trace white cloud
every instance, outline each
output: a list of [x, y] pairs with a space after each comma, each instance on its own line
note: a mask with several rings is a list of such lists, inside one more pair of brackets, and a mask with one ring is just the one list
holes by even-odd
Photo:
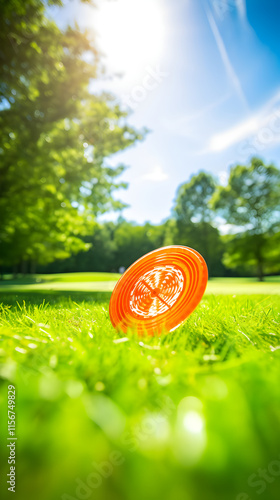
[[156, 165], [153, 169], [153, 170], [145, 174], [141, 177], [141, 180], [145, 180], [153, 182], [161, 182], [167, 180], [169, 176], [163, 171], [161, 166], [160, 165]]
[[236, 3], [239, 15], [242, 21], [247, 21], [246, 3], [246, 0], [238, 0]]
[[230, 146], [254, 133], [258, 128], [259, 123], [256, 117], [252, 117], [239, 123], [235, 126], [223, 132], [214, 135], [210, 140], [210, 151], [221, 151], [226, 149]]
[[210, 11], [207, 11], [207, 15], [209, 23], [217, 45], [222, 60], [227, 74], [229, 79], [232, 83], [235, 90], [240, 99], [247, 108], [247, 102], [243, 92], [241, 84], [237, 75], [232, 65], [230, 60], [223, 40], [216, 23]]
[[[280, 90], [265, 105], [256, 112], [252, 114], [247, 118], [241, 121], [232, 127], [222, 132], [216, 134], [211, 137], [209, 143], [209, 147], [210, 151], [222, 151], [237, 143], [249, 138], [255, 135], [257, 141], [261, 144], [263, 148], [267, 145], [271, 145], [280, 142]], [[275, 105], [278, 101], [278, 106]]]

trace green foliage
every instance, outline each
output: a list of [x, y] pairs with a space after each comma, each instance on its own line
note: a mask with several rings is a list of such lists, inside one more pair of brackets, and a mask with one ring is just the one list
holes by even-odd
[[149, 222], [142, 226], [136, 225], [125, 221], [121, 221], [116, 228], [114, 239], [116, 247], [115, 261], [118, 267], [122, 266], [126, 267], [145, 254], [159, 247], [163, 246], [164, 238], [164, 227], [160, 226], [152, 226]]
[[274, 165], [266, 165], [259, 158], [252, 158], [249, 166], [237, 165], [231, 169], [228, 185], [224, 187], [219, 187], [213, 197], [212, 206], [226, 221], [234, 227], [242, 231], [228, 239], [225, 260], [226, 265], [233, 267], [239, 266], [256, 271], [261, 281], [264, 272], [279, 271], [279, 247], [277, 243], [279, 239], [279, 225], [280, 203], [280, 172]]
[[110, 271], [118, 271], [120, 267], [127, 268], [136, 260], [148, 252], [165, 245], [166, 224], [155, 226], [147, 223], [142, 226], [132, 222], [128, 222], [121, 218], [116, 223], [110, 222], [96, 225], [92, 236], [85, 237], [85, 241], [90, 247], [88, 251], [71, 257], [65, 261], [59, 262], [55, 262], [46, 268], [41, 269], [48, 272], [91, 271]]
[[253, 230], [255, 234], [262, 234], [270, 230], [277, 221], [279, 224], [280, 199], [279, 195], [280, 185], [280, 171], [273, 165], [265, 165], [261, 159], [257, 158], [252, 158], [251, 162], [248, 166], [244, 165], [237, 165], [231, 168], [228, 184], [226, 187], [219, 187], [214, 195], [212, 205], [226, 220], [230, 224], [237, 226], [243, 226]]
[[[217, 187], [211, 175], [201, 172], [179, 188], [172, 217], [160, 225], [155, 226], [149, 223], [141, 225], [119, 218], [117, 223], [109, 222], [93, 225], [92, 236], [83, 236], [83, 243], [87, 248], [70, 257], [53, 263], [49, 266], [41, 265], [40, 272], [107, 271], [118, 271], [120, 267], [128, 267], [136, 260], [146, 253], [156, 248], [168, 245], [179, 244], [192, 247], [203, 255], [207, 263], [210, 277], [217, 276], [248, 275], [260, 274], [260, 265], [257, 259], [261, 254], [261, 275], [279, 272], [279, 232], [277, 222], [279, 218], [277, 194], [279, 190], [278, 179], [279, 172], [274, 166], [265, 167], [261, 161], [253, 158], [251, 166], [233, 167], [228, 188]], [[240, 234], [221, 236], [217, 227], [217, 215], [222, 215], [240, 230]], [[94, 212], [94, 206], [91, 202], [90, 183], [85, 182], [79, 203], [83, 203], [91, 206], [91, 213]], [[109, 185], [102, 194], [102, 183], [98, 183], [102, 200], [102, 208], [106, 207], [106, 202]], [[256, 205], [261, 215], [257, 229], [251, 228], [255, 220], [255, 209]], [[237, 186], [242, 192], [242, 196], [238, 200]], [[261, 194], [263, 189], [267, 199], [266, 203]], [[62, 190], [67, 187], [68, 183], [62, 183]], [[232, 190], [230, 182], [235, 186], [236, 191]], [[246, 199], [250, 207], [246, 209]], [[19, 237], [19, 245], [23, 238]]]
[[246, 233], [244, 233], [233, 235], [228, 235], [223, 238], [226, 251], [223, 258], [223, 261], [226, 267], [235, 269], [236, 268], [245, 275], [248, 274], [259, 275], [259, 271], [257, 258], [258, 254], [257, 249], [261, 248], [261, 254], [263, 258], [262, 262], [264, 270], [266, 274], [272, 274], [279, 273], [279, 255], [280, 233], [271, 234], [267, 233], [262, 235]]
[[[25, 2], [1, 2], [0, 38], [1, 48], [0, 66], [2, 78], [0, 89], [0, 126], [2, 131], [0, 141], [0, 204], [1, 218], [0, 225], [1, 251], [0, 262], [7, 264], [16, 264], [20, 261], [34, 261], [46, 263], [89, 248], [80, 237], [93, 232], [95, 216], [109, 209], [119, 209], [124, 205], [113, 197], [113, 190], [126, 186], [116, 179], [125, 170], [123, 164], [113, 169], [107, 159], [117, 152], [130, 146], [143, 136], [126, 123], [127, 113], [118, 106], [112, 96], [103, 94], [94, 97], [88, 90], [90, 81], [98, 75], [99, 60], [94, 43], [89, 34], [70, 27], [62, 32], [45, 14], [45, 3], [34, 0]], [[89, 62], [85, 62], [84, 55], [86, 51]]]
[[202, 254], [207, 263], [210, 276], [219, 276], [223, 274], [223, 267], [221, 262], [223, 253], [223, 245], [218, 230], [212, 224], [214, 217], [214, 213], [210, 205], [210, 201], [215, 191], [216, 185], [215, 181], [212, 175], [201, 171], [198, 175], [192, 176], [189, 182], [181, 185], [178, 190], [173, 211], [175, 222], [173, 229], [173, 242], [192, 247]]
[[224, 245], [217, 228], [213, 227], [210, 223], [193, 223], [184, 225], [183, 223], [178, 221], [175, 233], [173, 239], [173, 241], [179, 244], [191, 247], [198, 251], [204, 258], [207, 264], [210, 277], [217, 276], [224, 276], [224, 268], [222, 262], [222, 258], [224, 251]]
[[213, 218], [213, 212], [209, 203], [212, 197], [216, 187], [215, 180], [211, 174], [205, 172], [201, 172], [198, 174], [192, 176], [189, 182], [181, 185], [178, 190], [174, 210], [176, 219], [182, 221], [186, 224], [191, 222], [193, 223], [198, 222], [210, 222]]
[[84, 241], [91, 246], [88, 251], [80, 253], [61, 262], [57, 261], [47, 266], [40, 266], [40, 272], [106, 271], [118, 271], [120, 267], [128, 267], [136, 260], [145, 254], [159, 247], [180, 244], [190, 246], [200, 252], [206, 259], [209, 270], [211, 276], [222, 276], [225, 272], [222, 262], [222, 256], [224, 248], [218, 230], [207, 223], [201, 223], [180, 226], [177, 221], [171, 219], [160, 225], [155, 226], [149, 223], [140, 225], [120, 219], [117, 223], [108, 222], [96, 225], [92, 236], [85, 237]]

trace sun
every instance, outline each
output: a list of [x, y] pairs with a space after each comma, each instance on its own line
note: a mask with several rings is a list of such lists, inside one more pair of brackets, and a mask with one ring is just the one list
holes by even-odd
[[148, 66], [159, 64], [163, 56], [164, 50], [166, 30], [165, 13], [163, 4], [164, 0], [110, 0], [112, 1], [101, 2], [95, 10], [93, 23], [97, 36], [98, 45], [104, 56], [104, 61], [108, 71], [120, 73], [123, 73], [125, 77], [136, 81], [139, 75]]

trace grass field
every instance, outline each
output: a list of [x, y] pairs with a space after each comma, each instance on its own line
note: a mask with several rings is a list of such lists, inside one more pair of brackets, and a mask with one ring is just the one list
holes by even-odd
[[[17, 291], [84, 291], [89, 292], [93, 291], [108, 292], [112, 291], [121, 274], [107, 273], [66, 273], [62, 274], [37, 275], [30, 277], [24, 277], [16, 280], [9, 279], [0, 282], [0, 292]], [[208, 294], [223, 294], [227, 295], [236, 294], [280, 294], [280, 276], [268, 277], [261, 283], [254, 278], [217, 278], [209, 280], [206, 292]]]
[[[1, 441], [7, 443], [7, 393], [9, 383], [16, 386], [16, 408], [17, 498], [24, 500], [104, 500], [248, 500], [260, 498], [264, 500], [279, 500], [280, 482], [280, 403], [279, 375], [280, 371], [280, 282], [276, 279], [263, 283], [239, 279], [210, 281], [203, 300], [184, 325], [172, 333], [152, 338], [118, 334], [110, 324], [108, 309], [111, 288], [118, 275], [89, 274], [36, 276], [32, 283], [7, 281], [1, 284], [0, 350], [1, 400]], [[0, 499], [12, 497], [6, 490], [7, 446], [0, 446], [1, 468]]]

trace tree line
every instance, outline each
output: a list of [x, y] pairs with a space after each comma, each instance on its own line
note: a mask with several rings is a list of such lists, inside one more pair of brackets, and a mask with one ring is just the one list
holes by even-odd
[[[117, 271], [122, 267], [127, 267], [144, 253], [164, 245], [181, 244], [196, 248], [206, 259], [211, 277], [238, 274], [256, 274], [261, 280], [264, 274], [279, 272], [280, 208], [280, 189], [279, 170], [273, 165], [265, 165], [261, 159], [253, 158], [249, 164], [232, 166], [226, 187], [221, 186], [210, 173], [201, 172], [179, 187], [170, 218], [159, 225], [139, 225], [120, 219], [115, 223], [97, 224], [98, 216], [110, 210], [121, 210], [125, 205], [115, 197], [115, 192], [126, 185], [118, 179], [126, 167], [121, 164], [114, 168], [110, 163], [112, 156], [144, 139], [147, 130], [137, 130], [129, 124], [128, 113], [112, 94], [104, 93], [92, 94], [89, 90], [91, 82], [105, 72], [93, 37], [77, 28], [69, 26], [61, 31], [48, 14], [49, 5], [63, 5], [59, 0], [14, 0], [1, 3], [0, 36], [0, 215], [0, 265], [2, 272], [69, 271]], [[223, 226], [232, 229], [224, 235]]]
[[14, 268], [31, 266], [31, 270], [35, 271], [35, 264], [45, 264], [56, 259], [61, 259], [88, 248], [83, 237], [92, 233], [97, 215], [111, 209], [119, 209], [124, 205], [113, 196], [114, 191], [125, 185], [117, 180], [124, 169], [124, 165], [111, 166], [109, 157], [144, 138], [145, 130], [138, 131], [129, 125], [126, 110], [108, 93], [91, 94], [89, 90], [90, 82], [102, 75], [103, 69], [95, 43], [90, 34], [70, 25], [61, 31], [46, 11], [52, 4], [63, 5], [60, 0], [43, 1], [39, 0], [1, 2], [0, 35], [0, 199], [0, 265]]
[[[92, 271], [118, 271], [121, 267], [126, 268], [144, 254], [158, 247], [175, 244], [193, 247], [203, 255], [207, 263], [210, 276], [225, 276], [256, 275], [261, 281], [265, 274], [274, 274], [280, 272], [280, 171], [273, 165], [265, 165], [260, 158], [252, 158], [249, 165], [236, 165], [231, 168], [227, 186], [220, 186], [211, 174], [204, 172], [192, 176], [190, 180], [179, 187], [171, 217], [160, 225], [153, 225], [148, 222], [142, 226], [120, 218], [116, 223], [110, 222], [97, 224], [92, 235], [84, 239], [90, 247], [88, 251], [79, 253], [63, 261], [57, 261], [46, 268], [50, 272]], [[219, 229], [227, 223], [227, 233], [222, 235]]]

